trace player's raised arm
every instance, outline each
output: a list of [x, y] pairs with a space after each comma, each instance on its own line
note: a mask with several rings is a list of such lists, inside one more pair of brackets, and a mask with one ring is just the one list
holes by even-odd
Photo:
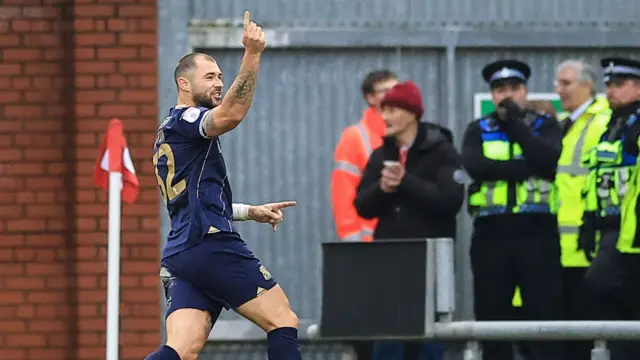
[[233, 129], [239, 125], [246, 115], [251, 105], [256, 87], [257, 77], [259, 67], [260, 59], [265, 47], [265, 36], [262, 28], [250, 20], [250, 15], [247, 10], [244, 15], [244, 30], [243, 43], [245, 50], [238, 75], [223, 99], [220, 105], [209, 112], [205, 120], [204, 129], [207, 136], [211, 137], [220, 135]]

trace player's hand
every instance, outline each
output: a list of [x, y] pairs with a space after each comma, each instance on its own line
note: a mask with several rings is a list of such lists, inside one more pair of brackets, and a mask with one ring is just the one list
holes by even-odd
[[250, 206], [248, 214], [248, 219], [261, 223], [268, 223], [272, 225], [274, 233], [276, 231], [278, 226], [284, 219], [282, 209], [295, 206], [298, 204], [294, 201], [285, 201], [283, 202], [271, 203], [260, 205]]
[[242, 42], [247, 52], [257, 55], [261, 54], [265, 48], [265, 35], [263, 29], [254, 22], [250, 20], [250, 15], [249, 11], [245, 11], [244, 16], [243, 25], [244, 29], [244, 33]]

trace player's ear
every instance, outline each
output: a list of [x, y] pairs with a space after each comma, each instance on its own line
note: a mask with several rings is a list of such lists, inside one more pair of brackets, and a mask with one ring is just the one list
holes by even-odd
[[191, 92], [191, 81], [184, 77], [179, 77], [177, 82], [180, 89], [181, 90], [187, 92]]

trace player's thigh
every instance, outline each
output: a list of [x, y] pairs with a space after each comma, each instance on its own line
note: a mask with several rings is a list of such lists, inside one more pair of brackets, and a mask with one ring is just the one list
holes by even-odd
[[298, 319], [295, 313], [291, 310], [288, 299], [282, 288], [278, 284], [272, 288], [263, 292], [258, 296], [241, 305], [234, 310], [239, 314], [253, 322], [266, 332], [283, 327], [298, 327]]
[[166, 326], [167, 332], [167, 344], [178, 352], [182, 360], [191, 359], [197, 359], [198, 354], [204, 346], [213, 325], [220, 313], [222, 305], [207, 297], [205, 293], [189, 282], [170, 273], [169, 269], [163, 268], [161, 272], [161, 277], [167, 301]]

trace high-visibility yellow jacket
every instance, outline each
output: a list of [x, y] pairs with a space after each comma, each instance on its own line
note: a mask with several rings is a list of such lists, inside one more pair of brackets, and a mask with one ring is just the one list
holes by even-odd
[[605, 98], [597, 97], [593, 103], [581, 114], [569, 128], [564, 137], [562, 150], [558, 165], [556, 180], [560, 201], [558, 220], [561, 237], [561, 259], [563, 267], [586, 267], [590, 265], [586, 257], [584, 251], [578, 248], [578, 234], [584, 211], [584, 200], [581, 193], [585, 187], [589, 169], [582, 165], [581, 160], [595, 146], [599, 143], [602, 135], [606, 130], [611, 114], [608, 102]]
[[640, 254], [640, 237], [638, 231], [638, 213], [637, 215], [638, 202], [640, 195], [640, 173], [638, 168], [640, 165], [636, 164], [636, 168], [632, 176], [630, 183], [629, 191], [623, 200], [621, 208], [621, 225], [620, 232], [617, 243], [617, 249], [624, 254]]
[[[578, 233], [582, 220], [584, 208], [584, 202], [582, 195], [589, 169], [583, 166], [581, 160], [594, 146], [598, 144], [602, 135], [606, 130], [611, 113], [608, 101], [603, 97], [596, 97], [594, 101], [571, 125], [563, 123], [563, 127], [567, 129], [563, 138], [562, 151], [558, 163], [558, 169], [555, 181], [560, 201], [560, 205], [558, 213], [558, 220], [561, 239], [561, 260], [563, 267], [586, 267], [590, 264], [583, 251], [578, 249]], [[518, 307], [523, 306], [520, 289], [516, 287], [511, 306]], [[569, 121], [569, 113], [562, 113], [557, 116], [564, 122]]]

